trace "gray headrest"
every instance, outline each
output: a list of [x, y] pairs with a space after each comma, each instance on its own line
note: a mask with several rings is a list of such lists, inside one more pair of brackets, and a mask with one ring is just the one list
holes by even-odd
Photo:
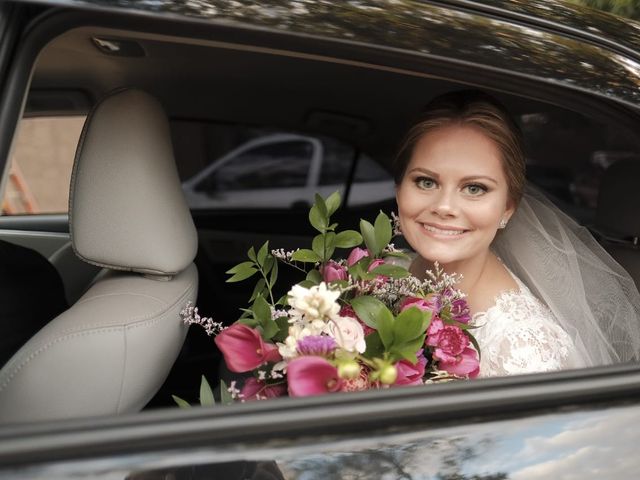
[[640, 179], [640, 161], [631, 159], [617, 161], [606, 170], [600, 186], [596, 219], [597, 228], [621, 237], [640, 237], [640, 195], [638, 195], [638, 183]]
[[197, 248], [197, 234], [183, 194], [174, 159], [167, 116], [158, 101], [142, 91], [129, 89], [114, 92], [96, 105], [86, 120], [76, 154], [71, 181], [70, 204], [70, 229], [74, 250], [84, 261], [108, 268], [154, 274], [172, 275], [183, 270], [193, 261]]

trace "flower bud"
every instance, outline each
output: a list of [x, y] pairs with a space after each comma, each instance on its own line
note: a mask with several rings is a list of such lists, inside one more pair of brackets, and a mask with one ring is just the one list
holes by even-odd
[[397, 378], [397, 370], [395, 366], [390, 364], [386, 364], [379, 369], [378, 376], [379, 381], [383, 384], [390, 385], [395, 383]]
[[361, 368], [357, 361], [353, 360], [343, 360], [338, 365], [338, 374], [341, 378], [346, 379], [354, 379], [358, 377], [360, 373]]

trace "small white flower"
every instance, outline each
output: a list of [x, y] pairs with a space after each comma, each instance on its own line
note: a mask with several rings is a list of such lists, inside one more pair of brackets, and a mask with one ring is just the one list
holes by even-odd
[[349, 352], [353, 352], [364, 353], [366, 346], [363, 327], [356, 319], [349, 317], [342, 317], [338, 316], [330, 321], [327, 326], [327, 333], [334, 338], [339, 347]]

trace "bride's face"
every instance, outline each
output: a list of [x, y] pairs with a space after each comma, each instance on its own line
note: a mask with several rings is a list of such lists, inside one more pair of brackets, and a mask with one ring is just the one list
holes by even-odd
[[508, 184], [502, 165], [500, 152], [494, 142], [476, 128], [468, 126], [452, 125], [438, 128], [426, 134], [417, 142], [403, 178], [397, 189], [397, 199], [401, 228], [407, 241], [422, 257], [432, 262], [437, 260], [441, 265], [462, 266], [460, 263], [486, 254], [502, 219], [508, 220], [514, 210], [510, 207]]

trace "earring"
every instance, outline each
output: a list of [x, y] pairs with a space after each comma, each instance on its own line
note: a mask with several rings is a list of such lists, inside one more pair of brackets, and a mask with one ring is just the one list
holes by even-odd
[[400, 225], [400, 221], [399, 217], [395, 212], [391, 212], [392, 222], [393, 231], [393, 235], [398, 236], [402, 236], [402, 233]]
[[500, 229], [504, 229], [507, 226], [508, 220], [504, 218], [500, 220], [499, 227]]

